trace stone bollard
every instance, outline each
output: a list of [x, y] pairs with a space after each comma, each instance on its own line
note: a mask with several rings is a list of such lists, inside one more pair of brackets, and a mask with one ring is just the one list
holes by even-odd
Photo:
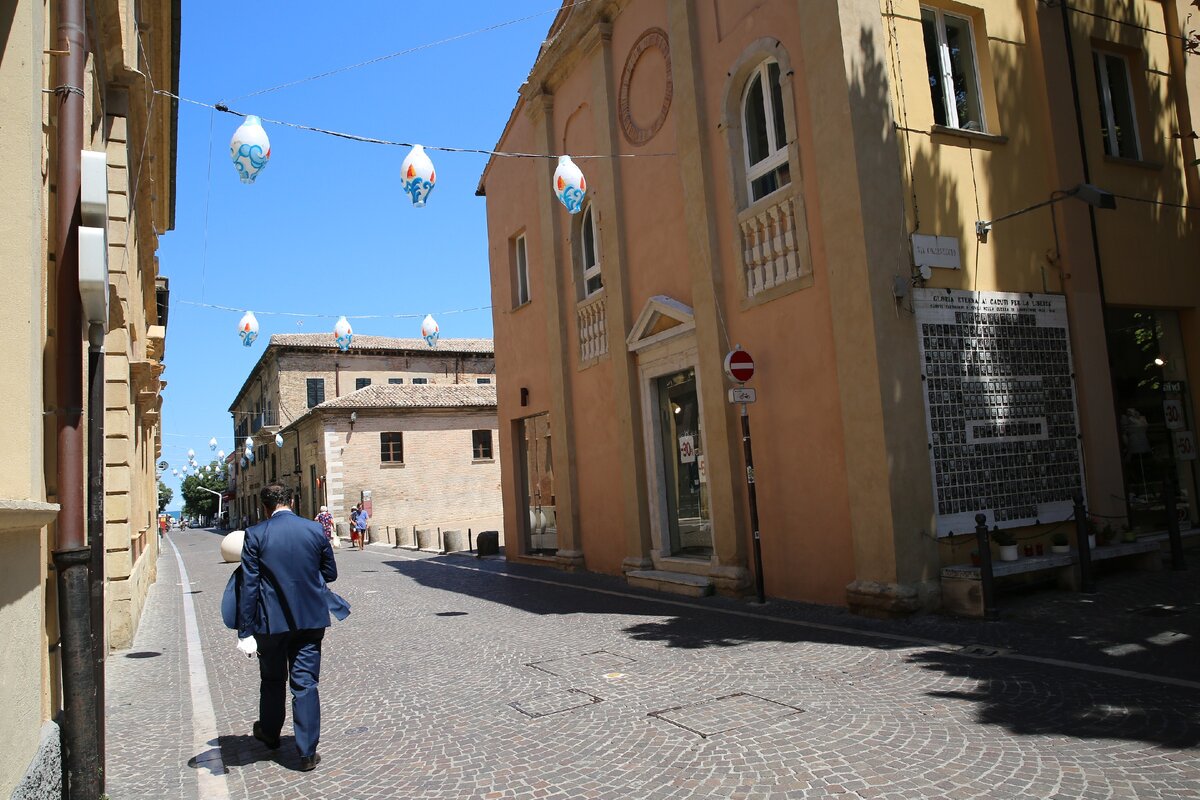
[[460, 530], [447, 530], [443, 532], [443, 551], [447, 553], [468, 551], [471, 549], [469, 539], [466, 531]]
[[438, 532], [434, 529], [416, 529], [416, 535], [417, 547], [421, 550], [431, 550], [440, 551], [438, 540]]
[[477, 557], [481, 557], [499, 554], [499, 535], [498, 531], [482, 531], [477, 536], [476, 543]]

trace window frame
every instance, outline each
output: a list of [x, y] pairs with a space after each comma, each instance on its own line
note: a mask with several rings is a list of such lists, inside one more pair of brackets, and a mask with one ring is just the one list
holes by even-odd
[[[380, 432], [380, 464], [404, 465], [404, 444], [402, 431]], [[395, 458], [397, 448], [399, 452], [399, 457]], [[397, 437], [392, 439], [386, 437]]]
[[404, 385], [404, 377], [388, 377], [388, 385]]
[[[489, 461], [494, 461], [494, 439], [492, 429], [474, 429], [471, 431], [472, 439], [472, 460], [476, 462]], [[480, 434], [486, 434], [486, 442], [480, 441]], [[483, 452], [483, 447], [486, 447], [486, 453]]]
[[531, 302], [531, 293], [529, 283], [527, 242], [526, 237], [523, 233], [516, 236], [514, 240], [515, 300], [512, 307], [516, 308]]
[[[1093, 48], [1093, 69], [1097, 73], [1098, 85], [1098, 102], [1107, 127], [1107, 135], [1102, 135], [1105, 156], [1135, 160], [1141, 160], [1142, 156], [1136, 99], [1134, 91], [1129, 57], [1119, 52], [1102, 48]], [[1116, 110], [1112, 101], [1112, 89], [1110, 85], [1107, 64], [1103, 62], [1096, 63], [1101, 59], [1115, 58], [1120, 61], [1124, 71], [1126, 86], [1126, 95], [1125, 99], [1128, 103], [1134, 155], [1125, 155], [1121, 153], [1117, 137]]]
[[492, 378], [488, 377], [476, 377], [476, 385], [492, 385]]
[[[782, 78], [783, 67], [777, 59], [768, 57], [760, 61], [746, 78], [739, 103], [743, 164], [748, 204], [751, 205], [774, 193], [791, 185], [790, 168], [788, 181], [777, 185], [775, 189], [755, 198], [754, 182], [790, 163], [789, 142], [775, 143], [777, 126], [782, 121], [786, 137], [787, 129], [785, 108], [775, 109], [775, 100], [770, 81], [770, 65], [776, 65]], [[763, 99], [764, 124], [767, 135], [769, 154], [754, 165], [750, 164], [750, 141], [746, 114], [752, 88], [756, 79], [761, 82]]]
[[[603, 289], [602, 263], [599, 254], [599, 237], [595, 219], [594, 204], [589, 201], [581, 211], [580, 217], [579, 240], [579, 250], [582, 298], [586, 299], [592, 297]], [[588, 267], [587, 248], [588, 234], [589, 230], [591, 235], [593, 265]], [[599, 282], [595, 289], [590, 289], [589, 285], [593, 278]]]
[[[920, 12], [928, 11], [934, 14], [934, 23], [938, 46], [937, 60], [941, 71], [942, 99], [946, 120], [944, 127], [959, 130], [982, 133], [990, 132], [982, 78], [980, 71], [980, 59], [977, 46], [974, 20], [968, 15], [945, 10], [937, 6], [920, 4]], [[958, 117], [958, 109], [953, 97], [953, 75], [947, 38], [945, 20], [945, 16], [964, 21], [967, 25], [971, 59], [971, 70], [980, 118], [980, 130], [976, 131], [963, 127]]]
[[429, 379], [425, 377], [415, 377], [410, 380], [410, 384], [415, 385], [429, 385]]
[[[307, 408], [311, 409], [319, 405], [325, 401], [325, 379], [322, 377], [306, 377], [306, 398]], [[318, 393], [320, 398], [313, 402], [310, 399]], [[313, 392], [315, 387], [318, 392]]]
[[355, 392], [372, 385], [372, 378], [357, 377], [355, 380]]

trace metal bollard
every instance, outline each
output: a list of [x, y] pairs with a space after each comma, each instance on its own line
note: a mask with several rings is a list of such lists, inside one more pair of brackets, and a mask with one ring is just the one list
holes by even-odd
[[1186, 570], [1185, 558], [1182, 543], [1177, 508], [1177, 496], [1176, 477], [1172, 466], [1168, 470], [1164, 483], [1164, 504], [1167, 517], [1167, 527], [1171, 553], [1171, 570], [1176, 571]]
[[985, 619], [996, 619], [998, 615], [995, 600], [990, 545], [986, 523], [986, 516], [982, 513], [978, 513], [975, 518], [977, 524], [975, 530], [980, 559], [980, 570], [984, 615]]
[[1079, 555], [1080, 585], [1082, 593], [1092, 594], [1097, 593], [1092, 573], [1090, 547], [1086, 511], [1081, 493], [1075, 493], [1074, 498], [1074, 507]]

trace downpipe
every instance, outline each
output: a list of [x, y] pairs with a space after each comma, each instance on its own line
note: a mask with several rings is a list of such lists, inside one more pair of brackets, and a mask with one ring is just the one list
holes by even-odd
[[88, 446], [87, 469], [87, 534], [91, 552], [89, 584], [89, 595], [91, 610], [92, 659], [96, 692], [95, 704], [96, 712], [95, 740], [99, 773], [99, 791], [103, 793], [105, 786], [106, 726], [105, 721], [105, 667], [107, 650], [104, 599], [105, 580], [104, 499], [104, 392], [105, 380], [104, 327], [93, 323], [89, 327], [87, 432]]

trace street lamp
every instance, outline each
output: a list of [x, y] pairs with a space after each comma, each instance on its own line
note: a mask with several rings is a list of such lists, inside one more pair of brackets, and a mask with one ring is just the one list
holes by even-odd
[[218, 511], [216, 517], [216, 521], [219, 525], [221, 517], [222, 511], [223, 496], [221, 493], [199, 485], [196, 487], [217, 496], [218, 500]]
[[1050, 195], [1050, 199], [1007, 214], [1002, 215], [991, 220], [980, 220], [976, 222], [976, 230], [977, 238], [980, 243], [986, 244], [990, 232], [994, 223], [1012, 218], [1072, 197], [1080, 200], [1095, 208], [1110, 209], [1116, 209], [1116, 199], [1113, 194], [1088, 183], [1080, 183], [1070, 190], [1064, 191], [1056, 191]]

